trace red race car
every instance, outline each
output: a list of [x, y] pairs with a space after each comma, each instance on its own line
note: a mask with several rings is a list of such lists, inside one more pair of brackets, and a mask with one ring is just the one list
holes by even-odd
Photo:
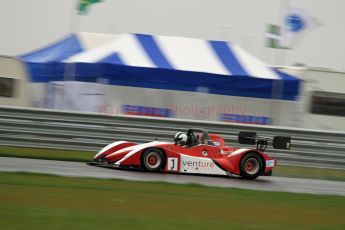
[[219, 135], [213, 134], [208, 134], [207, 130], [199, 129], [189, 129], [186, 133], [180, 132], [175, 135], [172, 143], [167, 142], [155, 141], [143, 144], [137, 144], [130, 142], [122, 141], [118, 141], [108, 145], [99, 151], [89, 165], [101, 166], [115, 168], [137, 168], [144, 169], [148, 171], [157, 171], [177, 173], [199, 174], [220, 175], [235, 175], [247, 179], [254, 179], [261, 175], [266, 176], [272, 175], [272, 170], [277, 164], [276, 160], [270, 157], [264, 153], [268, 143], [272, 143], [274, 148], [283, 149], [290, 149], [291, 137], [277, 136], [270, 138], [257, 136], [255, 132], [240, 132], [238, 136], [239, 143], [251, 145], [256, 143], [256, 148], [236, 148], [226, 145], [223, 138]]

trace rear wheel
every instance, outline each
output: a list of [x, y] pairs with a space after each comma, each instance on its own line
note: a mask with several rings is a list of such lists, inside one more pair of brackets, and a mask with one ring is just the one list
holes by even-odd
[[151, 149], [147, 149], [142, 155], [142, 164], [145, 169], [149, 171], [161, 171], [164, 169], [165, 163], [165, 156], [161, 150], [154, 148], [149, 148]]
[[246, 179], [254, 179], [258, 177], [261, 173], [263, 169], [263, 164], [262, 160], [259, 155], [258, 155], [254, 153], [248, 153], [241, 159], [240, 164], [240, 172], [242, 177]]

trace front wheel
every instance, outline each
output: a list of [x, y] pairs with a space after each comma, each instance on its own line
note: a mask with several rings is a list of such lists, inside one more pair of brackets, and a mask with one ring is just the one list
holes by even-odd
[[258, 177], [261, 173], [263, 169], [263, 163], [261, 157], [254, 153], [248, 153], [241, 159], [240, 164], [240, 173], [243, 178], [248, 179], [254, 179]]
[[154, 148], [150, 148], [152, 149], [147, 149], [142, 155], [142, 164], [143, 166], [146, 170], [154, 172], [155, 171], [161, 171], [164, 169], [165, 163], [165, 156], [161, 150]]

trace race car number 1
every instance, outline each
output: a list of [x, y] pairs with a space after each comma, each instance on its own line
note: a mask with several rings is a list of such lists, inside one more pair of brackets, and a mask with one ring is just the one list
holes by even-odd
[[168, 171], [177, 171], [178, 169], [178, 158], [169, 157], [168, 160], [168, 165], [167, 167]]

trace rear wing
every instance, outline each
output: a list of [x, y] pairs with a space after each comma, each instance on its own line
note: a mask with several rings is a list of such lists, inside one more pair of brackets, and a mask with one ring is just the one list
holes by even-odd
[[253, 145], [257, 145], [257, 150], [264, 151], [267, 147], [268, 144], [271, 143], [274, 149], [286, 149], [290, 150], [291, 144], [291, 137], [289, 136], [274, 136], [273, 138], [269, 137], [257, 136], [256, 132], [239, 132], [238, 137], [238, 142], [241, 144]]

